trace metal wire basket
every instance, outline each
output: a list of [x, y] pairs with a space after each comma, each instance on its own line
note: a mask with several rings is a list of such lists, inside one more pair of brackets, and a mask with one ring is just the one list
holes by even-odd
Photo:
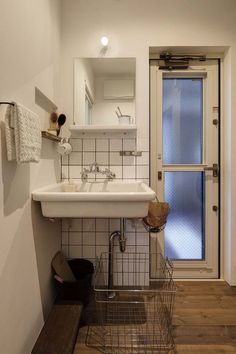
[[[108, 266], [109, 254], [103, 253], [101, 257], [95, 273], [94, 288], [98, 319], [97, 323], [91, 324], [88, 329], [86, 344], [91, 347], [94, 347], [102, 353], [131, 354], [164, 354], [174, 349], [174, 343], [172, 335], [172, 313], [175, 293], [176, 289], [172, 278], [173, 268], [171, 263], [160, 254], [132, 253], [118, 253], [113, 255], [113, 284], [108, 284]], [[152, 270], [156, 282], [150, 282], [149, 275]]]

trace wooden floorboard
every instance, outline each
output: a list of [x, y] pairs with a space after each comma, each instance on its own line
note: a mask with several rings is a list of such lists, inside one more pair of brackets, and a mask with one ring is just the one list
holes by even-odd
[[194, 345], [176, 345], [176, 350], [172, 353], [175, 354], [229, 354], [236, 353], [236, 347], [231, 345], [205, 345], [198, 344]]
[[235, 335], [236, 331], [236, 326], [233, 326], [233, 330], [230, 326], [219, 325], [211, 326], [199, 325], [201, 326], [192, 325], [187, 328], [184, 326], [174, 326], [173, 330], [176, 344], [195, 344], [200, 342], [202, 344], [223, 344], [232, 345], [236, 344], [236, 339]]
[[236, 353], [236, 289], [231, 287], [224, 282], [177, 282], [177, 291], [173, 318], [174, 330], [174, 335], [176, 346], [176, 353], [181, 354], [191, 354], [200, 353], [205, 354], [232, 353]]
[[[202, 354], [236, 354], [236, 288], [232, 288], [224, 282], [194, 282], [189, 281], [185, 282], [176, 282], [177, 288], [173, 318], [173, 330], [176, 346], [175, 350], [170, 354], [193, 354], [197, 353]], [[98, 354], [99, 350], [87, 348], [85, 344], [85, 340], [87, 328], [83, 327], [80, 331], [78, 336], [74, 354]]]

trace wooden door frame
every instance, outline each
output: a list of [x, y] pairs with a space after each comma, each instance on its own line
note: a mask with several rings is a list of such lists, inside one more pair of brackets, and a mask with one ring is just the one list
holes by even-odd
[[[157, 79], [158, 73], [158, 60], [152, 60], [150, 67], [150, 134], [150, 140], [151, 144], [150, 149], [150, 177], [151, 187], [155, 190], [157, 190], [157, 169], [158, 151], [163, 151], [160, 148], [160, 144], [162, 144], [162, 139], [157, 137], [157, 131], [162, 132], [162, 122], [158, 121], [157, 117], [159, 112], [162, 105], [162, 96], [157, 93], [162, 91], [162, 80], [159, 78], [163, 76], [163, 70]], [[159, 235], [158, 238], [155, 235], [151, 234], [150, 241], [150, 246], [152, 251], [154, 250], [163, 252], [164, 248], [163, 235]], [[208, 267], [204, 268], [204, 262], [202, 262], [202, 267], [199, 267], [199, 261], [197, 262], [193, 261], [191, 269], [196, 269], [196, 276], [193, 278], [199, 278], [199, 274], [203, 271], [203, 277], [207, 278]], [[168, 74], [168, 76], [176, 77], [181, 77], [183, 74], [176, 72]], [[216, 270], [211, 276], [212, 279], [218, 278], [220, 274], [216, 274]], [[189, 70], [184, 76], [194, 75], [194, 71]], [[179, 268], [181, 268], [181, 264], [184, 265], [184, 262], [179, 261]], [[219, 190], [218, 203], [220, 203], [220, 188]], [[212, 265], [214, 262], [213, 257], [209, 254], [212, 260]], [[200, 72], [202, 66], [200, 62], [199, 67]], [[219, 226], [218, 234], [221, 232], [220, 225]], [[218, 260], [219, 264], [221, 260], [220, 254]], [[180, 271], [179, 274], [185, 274]], [[210, 70], [208, 75], [211, 75]], [[219, 84], [219, 91], [221, 88]], [[220, 145], [220, 138], [218, 144]], [[221, 217], [219, 214], [219, 221]], [[213, 60], [210, 57], [209, 60]], [[219, 156], [220, 154], [220, 148], [219, 150]], [[219, 180], [219, 186], [221, 181]], [[220, 205], [218, 206], [220, 211]], [[218, 106], [220, 103], [218, 101]], [[162, 157], [160, 155], [160, 160]], [[215, 252], [217, 251], [215, 248]], [[220, 157], [219, 160], [220, 163]]]

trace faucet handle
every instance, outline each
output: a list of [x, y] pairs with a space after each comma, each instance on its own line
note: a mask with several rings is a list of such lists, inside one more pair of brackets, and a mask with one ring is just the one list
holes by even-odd
[[89, 166], [90, 172], [99, 172], [100, 171], [98, 163], [96, 161], [94, 162]]
[[108, 180], [112, 180], [116, 177], [115, 173], [113, 173], [110, 169], [106, 168], [105, 171], [105, 172], [107, 176]]
[[87, 169], [85, 167], [81, 173], [80, 171], [82, 181], [85, 182], [86, 182], [88, 178], [88, 173], [91, 172]]

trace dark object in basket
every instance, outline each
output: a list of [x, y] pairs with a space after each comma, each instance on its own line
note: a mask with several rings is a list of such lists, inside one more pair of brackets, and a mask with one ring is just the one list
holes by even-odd
[[92, 277], [94, 270], [93, 264], [89, 260], [83, 259], [74, 259], [67, 261], [60, 250], [54, 257], [52, 261], [52, 267], [55, 272], [55, 279], [57, 280], [58, 290], [58, 295], [57, 300], [62, 301], [78, 301], [82, 302], [86, 306], [89, 302], [91, 287]]
[[160, 202], [157, 200], [149, 203], [149, 207], [148, 214], [143, 220], [144, 225], [148, 231], [156, 233], [157, 232], [159, 232], [163, 230], [166, 224], [168, 215], [170, 211], [169, 204], [165, 202]]

